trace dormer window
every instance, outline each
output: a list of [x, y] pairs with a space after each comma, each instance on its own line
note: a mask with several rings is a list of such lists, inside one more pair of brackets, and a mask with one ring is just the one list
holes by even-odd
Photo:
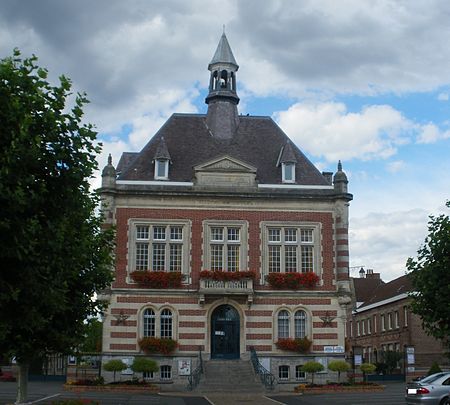
[[287, 162], [286, 163], [282, 163], [282, 182], [285, 183], [294, 183], [295, 181], [295, 163]]
[[156, 159], [155, 162], [155, 174], [154, 178], [157, 180], [166, 180], [168, 179], [169, 161], [166, 159]]

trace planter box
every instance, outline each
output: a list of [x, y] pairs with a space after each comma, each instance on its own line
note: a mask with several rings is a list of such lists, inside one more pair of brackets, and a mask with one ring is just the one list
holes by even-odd
[[159, 387], [155, 385], [147, 386], [118, 385], [100, 385], [96, 386], [78, 385], [64, 384], [64, 390], [74, 392], [129, 392], [152, 393], [156, 393], [160, 391]]
[[311, 387], [307, 387], [303, 389], [296, 387], [294, 389], [295, 392], [307, 394], [313, 394], [334, 393], [338, 393], [343, 392], [341, 393], [356, 392], [375, 392], [384, 391], [385, 387], [381, 385], [366, 385], [364, 386], [337, 386]]

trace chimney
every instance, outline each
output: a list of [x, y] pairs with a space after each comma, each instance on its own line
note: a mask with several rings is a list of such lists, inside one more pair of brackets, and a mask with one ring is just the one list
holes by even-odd
[[375, 279], [380, 279], [380, 273], [375, 273], [374, 274], [373, 269], [367, 269], [366, 276], [366, 278]]

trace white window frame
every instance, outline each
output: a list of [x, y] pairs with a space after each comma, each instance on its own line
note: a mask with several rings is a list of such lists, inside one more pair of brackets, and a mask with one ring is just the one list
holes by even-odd
[[[128, 227], [129, 231], [128, 238], [128, 251], [129, 253], [127, 265], [127, 274], [137, 270], [145, 270], [156, 271], [153, 268], [153, 247], [157, 244], [164, 244], [165, 248], [164, 261], [165, 259], [164, 271], [170, 271], [171, 257], [171, 245], [181, 245], [181, 273], [184, 275], [183, 282], [189, 282], [188, 276], [190, 273], [190, 262], [189, 257], [191, 248], [190, 244], [191, 232], [191, 222], [188, 220], [158, 220], [135, 218], [128, 220]], [[137, 267], [137, 258], [138, 244], [147, 245], [147, 269]], [[165, 239], [154, 239], [154, 228], [165, 227]], [[177, 228], [182, 227], [182, 239], [172, 239], [171, 228]], [[148, 238], [144, 238], [138, 239], [138, 227], [148, 227]], [[129, 284], [133, 282], [130, 277], [128, 279]]]
[[[274, 319], [274, 328], [273, 335], [275, 338], [275, 340], [287, 338], [302, 338], [296, 335], [297, 332], [296, 327], [296, 321], [299, 321], [299, 318], [296, 319], [296, 313], [303, 312], [305, 316], [304, 323], [305, 324], [304, 329], [305, 337], [311, 339], [312, 333], [311, 327], [313, 326], [311, 321], [312, 317], [310, 313], [303, 307], [292, 308], [282, 307], [275, 312]], [[289, 317], [288, 322], [288, 336], [279, 337], [279, 316], [282, 311], [286, 311]]]
[[399, 311], [395, 311], [394, 314], [394, 323], [395, 329], [399, 329]]
[[[177, 340], [178, 326], [178, 318], [177, 311], [172, 307], [168, 306], [164, 306], [159, 308], [152, 306], [146, 306], [141, 309], [139, 314], [138, 327], [138, 336], [143, 337], [171, 338], [172, 339]], [[153, 322], [154, 320], [154, 334], [150, 336], [145, 336], [145, 315], [147, 309], [153, 311], [154, 315]], [[171, 336], [162, 337], [162, 331], [163, 315], [164, 311], [170, 311], [171, 315]]]
[[407, 327], [408, 325], [408, 307], [405, 305], [403, 308], [404, 322], [404, 326]]
[[[239, 251], [239, 266], [238, 271], [248, 271], [248, 222], [246, 221], [207, 220], [203, 222], [203, 259], [202, 268], [205, 270], [213, 270], [211, 267], [213, 251], [212, 245], [222, 246], [222, 271], [230, 271], [228, 264], [228, 246], [239, 246], [238, 253]], [[222, 234], [223, 236], [222, 240], [212, 240], [212, 230], [215, 228], [223, 228]], [[239, 240], [228, 239], [229, 234], [228, 231], [234, 228], [239, 229]]]
[[[285, 183], [295, 183], [295, 175], [296, 167], [295, 163], [291, 162], [285, 162], [287, 163], [282, 163], [282, 182]], [[291, 172], [292, 178], [288, 179], [286, 175], [287, 175], [287, 168], [289, 167], [291, 168]]]
[[168, 381], [172, 380], [173, 377], [172, 372], [172, 366], [170, 365], [161, 365], [160, 368], [160, 380], [164, 381]]
[[389, 312], [388, 315], [388, 330], [392, 330], [393, 329], [393, 325], [392, 312]]
[[[262, 273], [261, 283], [265, 283], [265, 278], [269, 273], [270, 260], [269, 253], [269, 246], [280, 246], [280, 269], [279, 273], [284, 273], [286, 269], [285, 247], [290, 246], [297, 246], [297, 251], [296, 268], [298, 273], [302, 273], [302, 246], [309, 247], [312, 249], [312, 271], [321, 278], [321, 224], [314, 222], [298, 222], [288, 221], [284, 222], [278, 221], [265, 221], [261, 222], [262, 240]], [[285, 241], [285, 232], [290, 229], [297, 229], [297, 242]], [[302, 230], [312, 230], [312, 241], [302, 241]], [[280, 228], [280, 241], [271, 240], [269, 232]]]
[[300, 369], [304, 366], [302, 365], [296, 365], [295, 368], [295, 377], [296, 381], [305, 381], [306, 379], [306, 372], [305, 372]]
[[371, 325], [372, 321], [371, 317], [370, 317], [368, 318], [367, 319], [367, 334], [370, 335], [371, 335], [372, 329]]
[[357, 331], [357, 336], [360, 336], [360, 321], [356, 321]]
[[385, 314], [381, 314], [380, 317], [381, 327], [381, 331], [384, 332], [386, 331], [385, 318]]
[[[278, 370], [278, 374], [279, 380], [284, 381], [288, 381], [290, 377], [290, 369], [289, 365], [279, 365]], [[281, 375], [282, 373], [286, 373], [287, 375], [282, 377]]]
[[[154, 174], [154, 179], [157, 180], [168, 180], [169, 176], [168, 177], [169, 171], [169, 160], [167, 159], [155, 159]], [[164, 169], [164, 173], [160, 173], [160, 168], [161, 168], [160, 164], [163, 164]]]
[[375, 313], [373, 316], [373, 331], [375, 335], [377, 332], [377, 316]]

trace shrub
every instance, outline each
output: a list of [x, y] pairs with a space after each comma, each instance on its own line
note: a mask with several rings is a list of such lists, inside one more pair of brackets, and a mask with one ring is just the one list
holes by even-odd
[[239, 271], [235, 272], [223, 271], [216, 271], [204, 270], [200, 272], [200, 278], [204, 278], [221, 281], [227, 281], [240, 280], [246, 278], [256, 279], [256, 271]]
[[442, 371], [437, 362], [433, 362], [433, 363], [430, 368], [427, 375], [431, 375], [437, 373], [442, 372]]
[[128, 367], [122, 360], [112, 359], [104, 364], [103, 366], [104, 370], [115, 373], [114, 374], [113, 378], [115, 382], [116, 371], [122, 371], [128, 368]]
[[363, 373], [363, 378], [365, 382], [366, 380], [366, 374], [374, 373], [376, 371], [377, 367], [377, 366], [371, 363], [364, 363], [362, 364], [361, 364], [360, 368]]
[[135, 271], [130, 274], [130, 276], [134, 282], [135, 281], [138, 285], [149, 288], [163, 289], [166, 288], [180, 288], [182, 281], [182, 276], [181, 272], [150, 271]]
[[338, 383], [340, 383], [340, 373], [343, 372], [349, 371], [351, 367], [345, 360], [333, 360], [335, 361], [330, 361], [328, 365], [328, 369], [330, 370], [338, 373]]
[[313, 272], [301, 273], [292, 273], [269, 273], [267, 276], [267, 280], [271, 287], [277, 289], [290, 289], [297, 290], [303, 288], [312, 288], [316, 285], [320, 278]]
[[159, 368], [158, 367], [157, 363], [153, 360], [148, 358], [142, 357], [136, 357], [133, 362], [131, 366], [132, 371], [135, 372], [142, 373], [146, 373], [157, 372]]
[[310, 362], [306, 362], [302, 367], [302, 369], [304, 372], [311, 373], [312, 375], [312, 384], [314, 384], [314, 379], [315, 373], [319, 372], [324, 370], [324, 366], [321, 363], [313, 361], [308, 361]]
[[177, 341], [169, 338], [143, 337], [145, 338], [140, 339], [138, 343], [140, 347], [145, 353], [149, 354], [153, 354], [158, 353], [168, 355], [174, 352], [178, 346]]
[[297, 352], [302, 353], [307, 353], [311, 346], [312, 342], [306, 337], [302, 338], [295, 338], [297, 339], [287, 338], [279, 339], [276, 343], [277, 348], [281, 350]]

